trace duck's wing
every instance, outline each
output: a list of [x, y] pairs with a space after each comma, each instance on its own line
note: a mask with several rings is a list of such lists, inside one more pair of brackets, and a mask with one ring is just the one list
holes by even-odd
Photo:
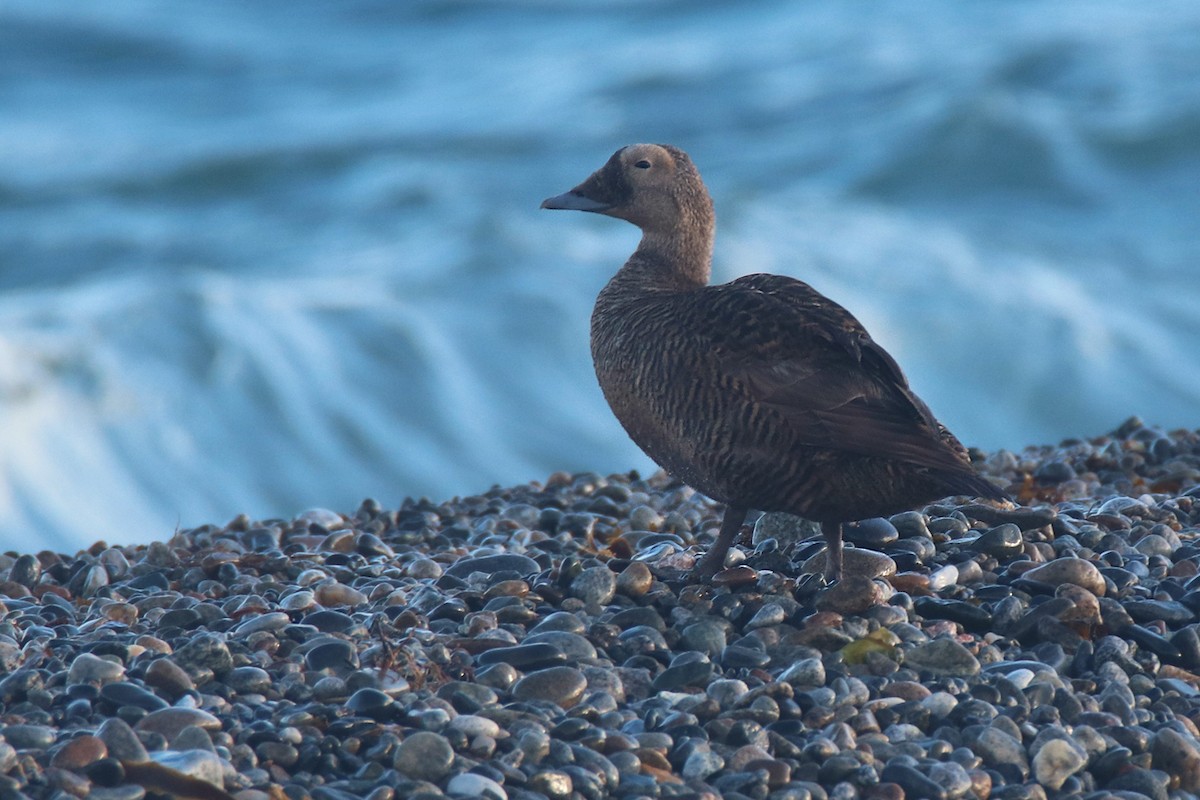
[[803, 282], [777, 275], [751, 275], [704, 290], [708, 332], [723, 374], [736, 381], [749, 396], [752, 405], [781, 417], [800, 443], [816, 447], [894, 459], [926, 467], [961, 472], [969, 463], [961, 446], [935, 419], [927, 406], [912, 392], [899, 366], [850, 313]]

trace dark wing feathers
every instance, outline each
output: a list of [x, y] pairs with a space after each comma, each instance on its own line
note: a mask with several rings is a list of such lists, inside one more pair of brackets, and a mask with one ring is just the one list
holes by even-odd
[[959, 472], [968, 466], [963, 453], [943, 439], [940, 426], [924, 403], [912, 393], [896, 361], [879, 346], [851, 314], [800, 281], [776, 275], [750, 275], [721, 286], [710, 287], [713, 311], [736, 324], [712, 325], [710, 331], [727, 373], [744, 384], [758, 404], [779, 414], [802, 443], [819, 447], [896, 459], [926, 467]]

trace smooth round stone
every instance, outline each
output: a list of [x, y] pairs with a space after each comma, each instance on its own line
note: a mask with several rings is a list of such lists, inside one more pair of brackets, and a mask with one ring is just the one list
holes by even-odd
[[511, 690], [515, 699], [524, 701], [539, 700], [551, 702], [565, 709], [570, 708], [578, 703], [587, 687], [586, 679], [579, 669], [567, 666], [558, 666], [543, 669], [530, 673], [516, 683]]
[[127, 682], [108, 683], [101, 687], [99, 695], [103, 699], [117, 706], [132, 706], [152, 711], [168, 707], [168, 703], [156, 694], [138, 685]]
[[981, 668], [979, 660], [960, 643], [950, 638], [939, 638], [906, 651], [904, 657], [904, 666], [929, 672], [939, 676], [972, 676], [978, 674]]
[[993, 626], [993, 616], [986, 609], [961, 600], [945, 599], [937, 597], [919, 597], [914, 600], [914, 611], [925, 619], [945, 619], [960, 623], [969, 630], [980, 632], [990, 631]]
[[202, 674], [207, 669], [216, 674], [222, 674], [232, 669], [233, 661], [229, 648], [223, 639], [215, 634], [202, 633], [193, 637], [182, 647], [177, 650], [172, 658], [174, 662], [192, 675]]
[[272, 679], [268, 672], [258, 667], [247, 666], [233, 668], [224, 679], [225, 684], [239, 693], [262, 693], [268, 691], [272, 685]]
[[55, 752], [50, 761], [50, 766], [70, 770], [80, 770], [108, 756], [107, 747], [101, 739], [93, 735], [83, 735], [74, 738], [66, 743]]
[[[815, 603], [817, 610], [830, 611], [845, 615], [858, 615], [881, 603], [884, 598], [882, 587], [869, 577], [846, 574], [840, 581], [818, 593]], [[823, 555], [822, 553], [821, 570], [823, 570]]]
[[1024, 539], [1021, 529], [1013, 523], [1005, 523], [988, 530], [977, 537], [969, 546], [974, 550], [1000, 558], [1008, 558], [1018, 556], [1024, 549]]
[[929, 586], [930, 590], [937, 592], [954, 585], [958, 583], [960, 573], [958, 568], [951, 564], [940, 568], [931, 573], [929, 577]]
[[2, 733], [4, 738], [13, 748], [22, 749], [44, 750], [55, 742], [55, 729], [47, 726], [20, 723], [3, 726]]
[[784, 608], [777, 603], [766, 603], [746, 624], [744, 629], [748, 631], [758, 628], [778, 625], [782, 623], [788, 618]]
[[778, 681], [802, 687], [823, 686], [826, 680], [826, 674], [823, 662], [820, 658], [805, 658], [797, 661], [784, 670], [779, 676]]
[[682, 649], [700, 652], [713, 657], [717, 656], [727, 647], [727, 635], [728, 623], [715, 619], [710, 618], [700, 620], [687, 626], [683, 630], [680, 643]]
[[310, 649], [305, 655], [305, 664], [310, 669], [318, 671], [329, 669], [337, 671], [348, 671], [358, 669], [359, 661], [354, 645], [346, 641], [334, 639], [328, 639]]
[[588, 628], [577, 614], [563, 611], [555, 611], [545, 616], [533, 627], [527, 632], [532, 635], [548, 631], [565, 631], [582, 635]]
[[907, 511], [891, 516], [888, 521], [896, 528], [899, 536], [904, 538], [921, 537], [929, 537], [929, 531], [925, 515], [917, 511]]
[[1165, 537], [1157, 534], [1148, 534], [1138, 541], [1134, 546], [1137, 551], [1149, 556], [1157, 555], [1169, 557], [1173, 554], [1175, 548], [1172, 545]]
[[477, 572], [489, 575], [499, 572], [514, 572], [523, 576], [533, 575], [541, 571], [538, 563], [531, 558], [523, 555], [507, 553], [475, 557], [463, 557], [455, 561], [450, 567], [445, 570], [445, 574], [452, 577], [465, 578], [472, 574]]
[[255, 746], [254, 751], [260, 761], [269, 761], [286, 769], [291, 767], [299, 762], [299, 751], [292, 745], [284, 742], [264, 741]]
[[527, 636], [524, 641], [525, 645], [543, 643], [552, 645], [566, 655], [568, 660], [574, 661], [595, 659], [598, 655], [595, 646], [585, 637], [575, 633], [564, 631], [547, 631]]
[[669, 626], [656, 609], [650, 606], [637, 606], [620, 611], [612, 617], [611, 624], [615, 625], [623, 630], [627, 630], [634, 627], [642, 625], [650, 627], [659, 632], [665, 632]]
[[[284, 611], [304, 611], [312, 609], [316, 606], [316, 598], [314, 592], [307, 590], [301, 590], [290, 593], [280, 599], [279, 604], [280, 608]], [[288, 623], [290, 623], [290, 617], [287, 617]]]
[[1154, 766], [1178, 778], [1182, 790], [1193, 793], [1200, 789], [1200, 751], [1195, 740], [1172, 729], [1163, 727], [1155, 733], [1152, 748]]
[[616, 590], [616, 574], [605, 566], [587, 568], [575, 577], [570, 586], [571, 595], [580, 599], [589, 607], [602, 606], [612, 601]]
[[480, 653], [476, 658], [476, 662], [482, 666], [504, 663], [524, 671], [540, 669], [564, 664], [567, 659], [566, 654], [556, 646], [547, 642], [495, 648]]
[[349, 615], [339, 611], [323, 609], [306, 615], [301, 620], [302, 624], [311, 625], [320, 631], [325, 632], [345, 633], [355, 627], [358, 623]]
[[948, 796], [946, 791], [938, 784], [912, 766], [901, 762], [888, 762], [879, 776], [882, 781], [898, 785], [903, 789], [905, 798], [930, 798], [934, 800], [944, 800]]
[[441, 565], [429, 558], [416, 558], [406, 566], [406, 572], [409, 577], [420, 580], [433, 580], [439, 578], [443, 573], [443, 569]]
[[770, 655], [761, 649], [733, 644], [727, 647], [721, 652], [719, 660], [722, 666], [731, 669], [765, 667], [770, 661]]
[[34, 587], [40, 578], [42, 571], [40, 562], [35, 555], [25, 554], [17, 558], [10, 569], [8, 580], [29, 588]]
[[819, 524], [782, 512], [769, 512], [761, 515], [755, 524], [752, 536], [752, 542], [756, 545], [767, 539], [777, 539], [780, 544], [785, 546], [813, 536], [820, 535], [820, 529]]
[[98, 683], [104, 683], [121, 679], [125, 673], [125, 667], [120, 663], [109, 658], [103, 658], [90, 653], [82, 653], [74, 659], [68, 672], [67, 680], [69, 684]]
[[571, 796], [574, 786], [570, 775], [560, 770], [541, 770], [536, 772], [529, 778], [528, 787], [531, 791], [544, 795], [551, 800], [565, 800]]
[[1060, 790], [1068, 778], [1083, 768], [1088, 762], [1087, 752], [1079, 745], [1067, 739], [1052, 739], [1044, 743], [1034, 756], [1032, 763], [1034, 779], [1048, 789], [1054, 791]]
[[367, 603], [368, 599], [365, 593], [339, 582], [327, 582], [314, 587], [313, 593], [317, 603], [325, 607], [338, 606], [356, 607]]
[[881, 518], [872, 518], [843, 525], [843, 538], [857, 547], [872, 549], [878, 549], [897, 540], [899, 536], [897, 528], [890, 520]]
[[446, 793], [452, 797], [469, 798], [483, 800], [508, 800], [508, 795], [499, 783], [487, 777], [474, 773], [466, 772], [454, 776], [446, 786]]
[[653, 585], [654, 578], [649, 568], [643, 561], [633, 561], [617, 575], [616, 591], [628, 597], [636, 599], [645, 595]]
[[382, 691], [370, 687], [357, 690], [346, 700], [345, 706], [356, 713], [376, 718], [390, 713], [395, 701], [393, 697]]
[[96, 736], [104, 742], [111, 757], [124, 761], [144, 761], [149, 759], [147, 751], [135, 732], [125, 721], [118, 718], [113, 717], [105, 720], [96, 731]]
[[1095, 564], [1085, 559], [1067, 556], [1055, 559], [1035, 567], [1024, 574], [1027, 579], [1054, 586], [1067, 582], [1082, 587], [1098, 596], [1104, 596], [1106, 589], [1104, 578]]
[[696, 660], [673, 665], [664, 670], [654, 678], [652, 685], [653, 691], [672, 691], [691, 686], [704, 687], [710, 682], [715, 666], [712, 662], [707, 660], [702, 661]]
[[148, 685], [161, 689], [170, 697], [177, 697], [195, 690], [194, 682], [185, 670], [168, 658], [158, 658], [147, 667], [144, 680]]
[[1173, 627], [1186, 625], [1196, 622], [1196, 614], [1188, 607], [1177, 601], [1155, 600], [1130, 600], [1123, 604], [1124, 610], [1135, 620], [1139, 622], [1147, 622], [1162, 621]]
[[221, 721], [211, 714], [200, 709], [180, 707], [171, 707], [151, 712], [141, 719], [134, 727], [138, 731], [159, 733], [170, 742], [185, 728], [194, 725], [205, 730], [221, 730]]
[[500, 691], [508, 691], [516, 682], [521, 675], [511, 664], [503, 663], [498, 663], [478, 669], [475, 675], [475, 680], [484, 687]]
[[461, 695], [477, 706], [482, 707], [494, 705], [498, 702], [498, 695], [493, 689], [477, 682], [459, 681], [452, 681], [442, 686], [437, 692], [437, 696], [446, 700], [452, 700], [456, 696]]
[[195, 608], [170, 609], [160, 617], [157, 623], [161, 628], [179, 628], [185, 630], [191, 630], [201, 625], [204, 620]]
[[735, 679], [717, 679], [708, 684], [706, 691], [707, 695], [717, 701], [718, 705], [724, 708], [729, 708], [740, 697], [746, 694], [749, 690], [747, 684], [743, 681]]
[[1113, 792], [1133, 792], [1153, 800], [1168, 800], [1169, 796], [1168, 788], [1171, 777], [1166, 771], [1133, 767], [1111, 779], [1104, 788]]
[[608, 667], [585, 665], [580, 668], [587, 681], [589, 692], [605, 692], [619, 704], [625, 703], [626, 693], [620, 673]]
[[687, 757], [680, 774], [687, 780], [703, 780], [725, 767], [725, 758], [710, 750], [695, 750]]
[[180, 751], [170, 750], [150, 753], [151, 760], [163, 766], [188, 776], [208, 783], [220, 789], [224, 789], [224, 769], [221, 759], [213, 752], [200, 749], [189, 749]]
[[[853, 547], [843, 549], [843, 580], [854, 578], [866, 579], [883, 578], [897, 574], [897, 562], [889, 556], [872, 550]], [[811, 574], [824, 574], [827, 553], [823, 550], [805, 561], [801, 568], [803, 572]]]
[[1010, 766], [1019, 769], [1023, 775], [1028, 775], [1029, 767], [1025, 751], [1018, 739], [996, 727], [989, 726], [984, 728], [972, 743], [972, 750], [983, 759], [984, 763], [993, 767]]
[[434, 782], [439, 781], [450, 772], [454, 758], [453, 748], [444, 736], [430, 731], [418, 731], [405, 738], [397, 747], [393, 763], [394, 768], [402, 774], [414, 779]]
[[464, 714], [453, 719], [449, 725], [452, 729], [461, 731], [470, 738], [481, 736], [489, 737], [494, 739], [500, 736], [502, 730], [499, 724], [493, 720], [488, 718], [469, 714]]

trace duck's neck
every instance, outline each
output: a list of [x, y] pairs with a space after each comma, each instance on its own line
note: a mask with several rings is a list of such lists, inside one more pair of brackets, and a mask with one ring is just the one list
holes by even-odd
[[645, 229], [637, 250], [619, 272], [614, 280], [648, 289], [675, 291], [693, 290], [706, 286], [710, 278], [715, 224], [710, 215], [660, 229]]

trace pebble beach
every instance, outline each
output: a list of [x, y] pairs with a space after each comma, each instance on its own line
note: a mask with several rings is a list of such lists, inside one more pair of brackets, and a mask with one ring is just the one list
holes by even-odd
[[844, 580], [824, 586], [820, 531], [796, 518], [765, 515], [734, 549], [725, 569], [706, 585], [688, 583], [689, 571], [715, 536], [723, 508], [664, 475], [555, 474], [540, 482], [445, 501], [407, 500], [396, 509], [368, 500], [347, 514], [316, 508], [289, 520], [237, 520], [180, 531], [148, 546], [95, 546], [75, 554], [10, 552], [0, 555], [0, 799], [162, 797], [314, 800], [475, 797], [503, 800], [678, 798], [789, 800], [1054, 798], [1186, 800], [1200, 793], [1200, 431], [1166, 431], [1132, 418], [1108, 435], [1023, 450], [971, 454], [980, 472], [1015, 498], [1014, 506], [950, 499], [892, 517], [847, 526]]

